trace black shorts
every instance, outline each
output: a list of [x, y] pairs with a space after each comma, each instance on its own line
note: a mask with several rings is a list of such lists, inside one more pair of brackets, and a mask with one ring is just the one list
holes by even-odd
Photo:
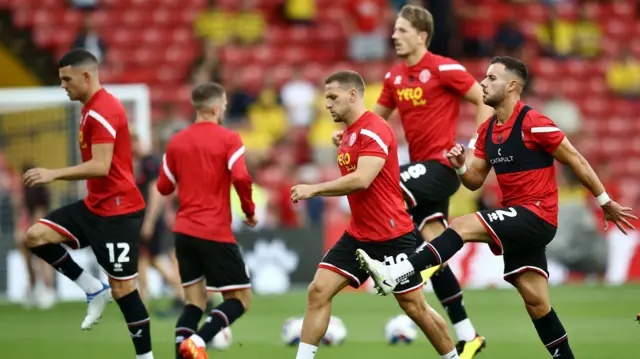
[[122, 215], [112, 216], [100, 216], [90, 211], [85, 203], [81, 200], [54, 210], [38, 222], [50, 227], [57, 232], [69, 238], [68, 245], [74, 249], [90, 247], [95, 255], [98, 263], [109, 276], [116, 280], [127, 280], [135, 278], [138, 272], [138, 267], [140, 236], [141, 227], [144, 216], [144, 210]]
[[181, 281], [184, 288], [197, 283], [204, 279], [208, 291], [223, 292], [251, 288], [251, 284], [248, 271], [239, 248], [237, 244], [217, 242], [198, 238], [180, 233], [175, 233], [175, 245]]
[[163, 220], [157, 220], [152, 237], [148, 241], [141, 238], [141, 255], [153, 258], [157, 257], [165, 252], [166, 248], [165, 244], [166, 232], [166, 228], [165, 224]]
[[512, 284], [517, 275], [526, 271], [531, 270], [538, 272], [547, 278], [548, 274], [546, 254], [546, 247], [555, 236], [557, 228], [524, 207], [516, 206], [506, 208], [487, 210], [476, 212], [476, 216], [479, 218], [495, 242], [489, 245], [493, 253], [497, 255], [503, 255], [504, 265], [504, 279]]
[[421, 162], [414, 162], [400, 167], [400, 184], [411, 215], [418, 230], [422, 230], [423, 226], [429, 221], [436, 219], [440, 219], [447, 225], [450, 197], [454, 195], [460, 186], [460, 182], [458, 176], [452, 168], [448, 167], [437, 161], [425, 161]]
[[[318, 267], [330, 270], [349, 278], [351, 287], [357, 288], [369, 278], [369, 274], [360, 267], [355, 254], [357, 249], [363, 249], [372, 258], [389, 264], [393, 264], [399, 261], [407, 260], [410, 255], [416, 252], [416, 247], [418, 242], [418, 238], [415, 232], [411, 232], [397, 238], [383, 242], [361, 242], [345, 232], [338, 242], [330, 249], [321, 261]], [[395, 294], [407, 293], [422, 288], [423, 282], [420, 273], [417, 273], [398, 285], [394, 291]]]

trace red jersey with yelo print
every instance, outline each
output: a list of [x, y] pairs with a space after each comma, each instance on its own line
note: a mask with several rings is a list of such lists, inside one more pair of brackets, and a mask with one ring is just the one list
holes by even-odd
[[92, 145], [113, 143], [114, 147], [110, 170], [107, 176], [87, 179], [87, 185], [88, 193], [84, 201], [89, 210], [101, 216], [115, 216], [135, 212], [145, 208], [145, 203], [134, 179], [130, 136], [126, 112], [120, 101], [102, 88], [96, 93], [82, 109], [82, 117], [79, 133], [79, 143], [82, 161], [86, 162], [92, 159]]
[[445, 165], [450, 166], [445, 154], [454, 146], [460, 110], [460, 97], [466, 94], [476, 81], [461, 64], [452, 59], [427, 52], [417, 64], [409, 66], [404, 62], [395, 66], [385, 75], [383, 89], [378, 101], [379, 105], [389, 108], [397, 108], [409, 147], [410, 158], [411, 162], [434, 160], [438, 161]]
[[359, 157], [364, 156], [374, 156], [384, 158], [386, 163], [368, 188], [348, 195], [348, 200], [351, 211], [351, 220], [346, 232], [360, 241], [387, 241], [401, 236], [414, 230], [414, 225], [406, 210], [400, 186], [400, 177], [397, 148], [397, 141], [391, 127], [379, 116], [367, 110], [355, 123], [345, 129], [337, 158], [341, 173], [344, 176], [356, 170]]
[[[497, 179], [502, 195], [502, 207], [508, 207], [518, 205], [528, 209], [544, 220], [557, 227], [558, 223], [558, 190], [555, 166], [513, 173], [498, 174]], [[522, 137], [525, 147], [531, 150], [538, 150], [553, 154], [565, 137], [564, 133], [560, 130], [552, 120], [532, 109], [526, 115], [522, 123]], [[488, 135], [496, 145], [504, 142], [508, 139], [518, 115], [524, 106], [524, 102], [518, 102], [512, 114], [506, 123], [501, 125], [495, 123], [492, 134], [487, 134], [491, 118], [480, 125], [478, 129], [478, 134], [474, 156], [486, 160], [485, 143]]]

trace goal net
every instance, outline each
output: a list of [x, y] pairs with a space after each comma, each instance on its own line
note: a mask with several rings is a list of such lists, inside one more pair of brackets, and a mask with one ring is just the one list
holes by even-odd
[[[16, 239], [24, 235], [32, 220], [29, 215], [28, 204], [41, 201], [47, 195], [36, 195], [34, 201], [27, 201], [22, 183], [22, 175], [25, 167], [31, 166], [55, 168], [77, 164], [81, 162], [78, 140], [81, 104], [77, 102], [71, 102], [64, 91], [57, 87], [39, 87], [35, 88], [0, 88], [0, 295], [4, 295], [11, 301], [22, 301], [27, 290], [29, 281], [23, 257], [17, 249]], [[151, 148], [151, 114], [149, 88], [145, 85], [104, 85], [105, 89], [121, 100], [126, 110], [130, 124], [137, 132], [144, 147]], [[71, 182], [59, 181], [46, 186], [50, 205], [49, 210], [82, 198], [86, 193], [86, 185], [84, 181]], [[57, 295], [61, 299], [83, 298], [83, 293], [58, 273], [55, 278]], [[90, 252], [81, 250], [71, 254], [79, 263], [96, 275], [102, 276]]]

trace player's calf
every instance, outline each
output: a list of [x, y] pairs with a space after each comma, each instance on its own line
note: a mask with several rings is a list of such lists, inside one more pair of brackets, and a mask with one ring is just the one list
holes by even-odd
[[553, 358], [569, 359], [573, 359], [574, 357], [568, 341], [568, 336], [555, 311], [551, 306], [549, 302], [547, 281], [545, 277], [538, 273], [530, 270], [519, 275], [515, 278], [513, 283], [516, 287], [524, 301], [527, 310], [532, 320], [538, 334], [541, 340]]
[[136, 288], [135, 279], [120, 281], [110, 278], [110, 282], [112, 285], [112, 293], [124, 317], [134, 345], [137, 359], [153, 359], [151, 342], [150, 323], [150, 317], [137, 289]]
[[400, 294], [396, 294], [396, 299], [398, 303], [403, 310], [416, 324], [420, 328], [443, 359], [457, 359], [458, 355], [448, 331], [448, 326], [442, 317], [425, 302], [424, 294], [420, 289], [406, 293]]

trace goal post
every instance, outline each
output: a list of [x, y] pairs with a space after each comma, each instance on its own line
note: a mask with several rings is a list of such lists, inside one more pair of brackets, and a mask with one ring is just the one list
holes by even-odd
[[[22, 258], [16, 250], [15, 238], [24, 235], [24, 231], [30, 225], [24, 200], [22, 180], [22, 172], [26, 166], [32, 165], [49, 168], [55, 168], [74, 165], [82, 162], [78, 145], [78, 136], [82, 104], [76, 101], [70, 101], [65, 91], [58, 87], [28, 87], [26, 88], [0, 88], [0, 297], [5, 296], [12, 301], [22, 301], [29, 282]], [[121, 101], [125, 108], [130, 125], [137, 133], [143, 147], [152, 149], [150, 91], [145, 84], [120, 85], [112, 84], [103, 87]], [[85, 181], [68, 182], [58, 181], [46, 186], [49, 192], [51, 209], [82, 198], [86, 193]], [[58, 274], [56, 289], [61, 299], [81, 297], [82, 293], [78, 292]], [[82, 257], [88, 255], [81, 250], [71, 255]], [[90, 259], [84, 259], [85, 263], [91, 266], [94, 261]]]

